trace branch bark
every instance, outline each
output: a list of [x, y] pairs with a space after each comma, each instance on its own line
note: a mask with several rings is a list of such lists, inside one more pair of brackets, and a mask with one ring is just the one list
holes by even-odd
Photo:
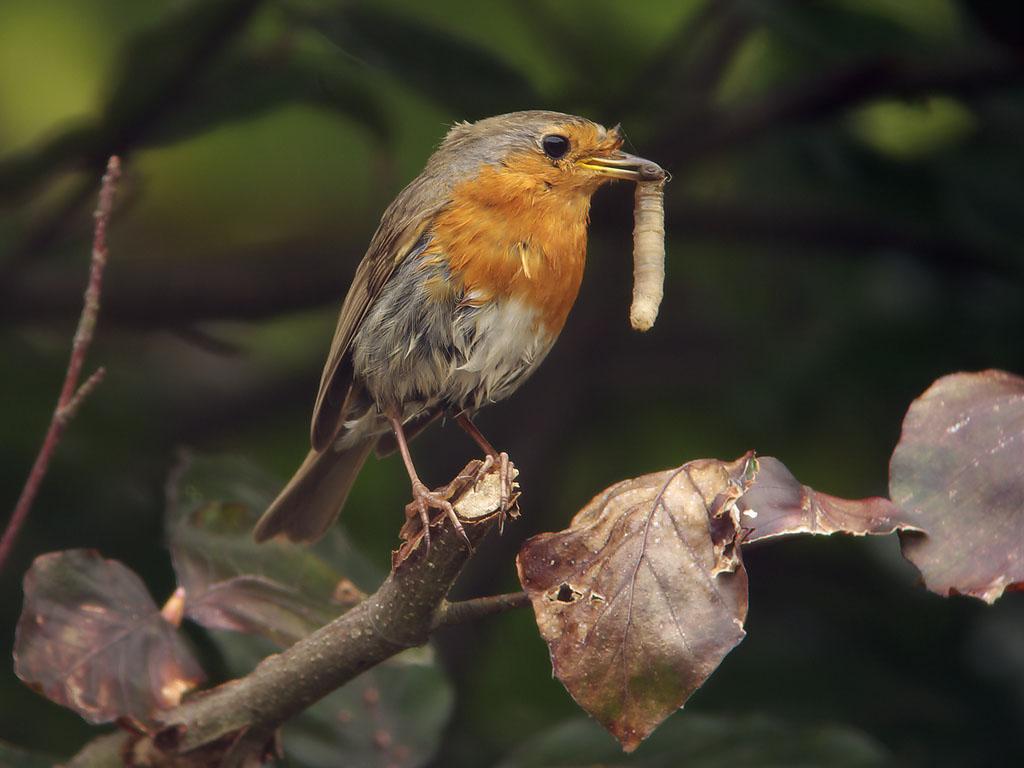
[[95, 222], [89, 279], [63, 385], [44, 440], [0, 542], [0, 571], [7, 561], [18, 535], [26, 520], [47, 470], [51, 458], [68, 423], [82, 402], [101, 381], [105, 373], [103, 368], [98, 369], [79, 387], [79, 381], [87, 352], [92, 340], [99, 310], [103, 276], [108, 254], [106, 234], [120, 172], [120, 162], [117, 156], [109, 157], [94, 216]]

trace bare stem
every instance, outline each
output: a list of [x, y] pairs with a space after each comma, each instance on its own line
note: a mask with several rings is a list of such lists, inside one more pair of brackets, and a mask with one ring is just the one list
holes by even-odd
[[83, 307], [73, 341], [71, 353], [62, 388], [41, 447], [0, 542], [0, 571], [4, 567], [19, 533], [27, 518], [52, 457], [67, 424], [81, 403], [103, 378], [104, 372], [101, 367], [79, 387], [79, 381], [87, 352], [93, 337], [100, 304], [104, 270], [107, 260], [107, 230], [120, 171], [120, 160], [114, 156], [109, 159], [106, 173], [103, 178], [97, 206], [94, 214], [95, 220], [89, 280], [85, 293]]
[[502, 594], [455, 602], [443, 601], [435, 614], [432, 628], [436, 629], [470, 622], [511, 610], [528, 607], [531, 601], [524, 591], [512, 593]]

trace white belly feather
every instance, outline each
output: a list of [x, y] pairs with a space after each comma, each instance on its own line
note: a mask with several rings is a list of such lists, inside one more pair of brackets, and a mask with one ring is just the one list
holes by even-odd
[[[442, 333], [438, 315], [422, 318], [423, 323], [414, 333], [396, 332], [385, 356], [379, 344], [355, 347], [356, 365], [367, 393], [376, 405], [347, 421], [338, 446], [345, 447], [372, 435], [387, 432], [389, 427], [379, 410], [391, 404], [402, 405], [404, 422], [437, 405], [474, 412], [488, 403], [500, 401], [514, 392], [545, 358], [555, 340], [538, 327], [537, 312], [515, 298], [488, 302], [477, 308], [466, 307], [454, 313], [448, 312]], [[399, 329], [386, 322], [371, 336], [376, 342]], [[367, 321], [375, 321], [372, 312]]]
[[[458, 354], [447, 375], [447, 391], [445, 399], [476, 408], [490, 402], [496, 402], [510, 395], [540, 364], [552, 346], [552, 341], [544, 331], [538, 332], [536, 311], [517, 299], [491, 302], [476, 310], [472, 317], [461, 316], [453, 335]], [[462, 328], [458, 325], [471, 325], [473, 328]], [[465, 361], [456, 365], [460, 358]]]

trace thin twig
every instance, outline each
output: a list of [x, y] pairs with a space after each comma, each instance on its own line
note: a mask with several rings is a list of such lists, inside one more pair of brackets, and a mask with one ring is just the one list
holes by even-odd
[[84, 299], [84, 304], [74, 338], [64, 382], [43, 443], [0, 542], [0, 570], [2, 570], [13, 548], [14, 543], [27, 518], [53, 454], [65, 428], [81, 403], [101, 381], [105, 371], [101, 367], [79, 386], [79, 381], [87, 352], [93, 337], [100, 304], [103, 276], [108, 254], [106, 235], [116, 187], [120, 174], [120, 161], [115, 155], [109, 159], [106, 173], [103, 178], [96, 211], [90, 272]]
[[465, 623], [512, 610], [530, 606], [530, 601], [525, 592], [519, 592], [502, 594], [454, 602], [443, 602], [436, 612], [432, 626], [433, 630]]

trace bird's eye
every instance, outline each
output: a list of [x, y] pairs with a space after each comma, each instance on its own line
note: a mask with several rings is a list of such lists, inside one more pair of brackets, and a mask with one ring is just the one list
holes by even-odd
[[541, 140], [541, 144], [544, 151], [547, 156], [556, 160], [560, 159], [566, 155], [570, 148], [570, 141], [564, 136], [556, 134], [550, 134], [545, 136]]

